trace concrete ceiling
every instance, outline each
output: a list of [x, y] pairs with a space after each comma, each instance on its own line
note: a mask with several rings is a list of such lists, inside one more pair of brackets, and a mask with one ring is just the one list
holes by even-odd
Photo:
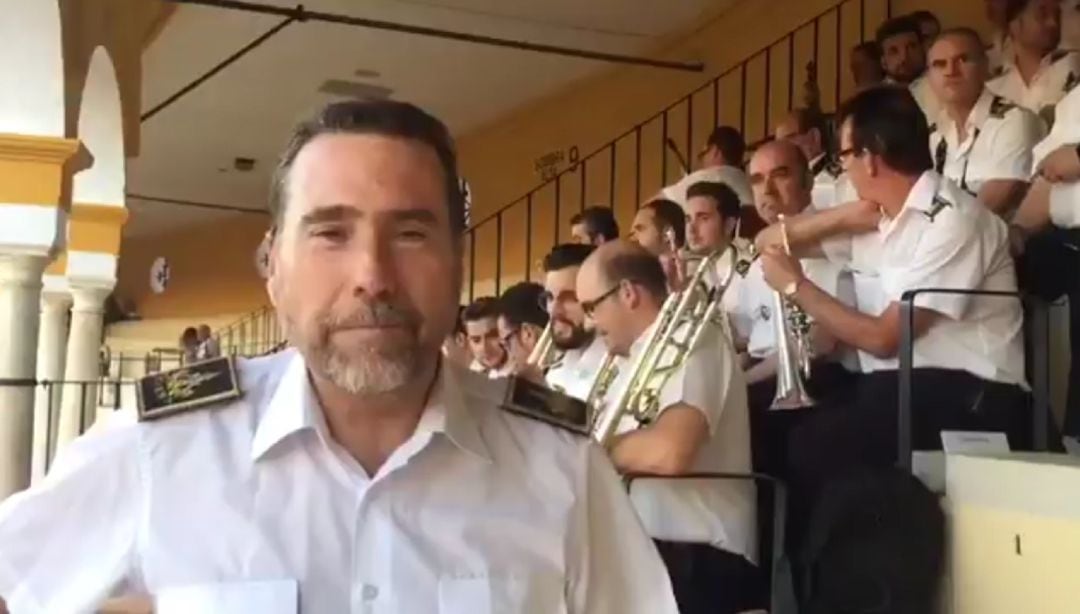
[[[612, 67], [605, 63], [348, 26], [296, 22], [167, 109], [142, 124], [142, 154], [129, 165], [128, 192], [264, 210], [270, 171], [292, 124], [335, 96], [317, 91], [329, 79], [388, 89], [392, 98], [411, 101], [440, 116], [457, 136], [498, 118], [528, 102], [566, 87], [572, 81]], [[626, 54], [647, 54], [662, 38], [690, 27], [706, 15], [717, 14], [736, 0], [326, 0], [306, 0], [307, 9], [520, 40]], [[282, 20], [277, 17], [182, 4], [143, 56], [143, 105], [148, 110]], [[124, 235], [143, 236], [221, 216], [213, 211], [129, 199], [133, 214]], [[232, 167], [237, 156], [256, 160], [253, 171], [239, 172]], [[286, 0], [261, 0], [264, 5], [295, 6]]]

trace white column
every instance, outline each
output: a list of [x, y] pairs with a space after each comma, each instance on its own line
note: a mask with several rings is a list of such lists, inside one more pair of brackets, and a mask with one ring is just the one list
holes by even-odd
[[62, 400], [57, 441], [58, 449], [78, 437], [82, 426], [88, 428], [96, 418], [97, 396], [95, 386], [89, 384], [100, 378], [100, 349], [102, 344], [104, 301], [112, 290], [104, 287], [80, 287], [72, 286], [73, 305], [64, 376], [65, 382], [85, 382], [87, 385], [66, 384]]
[[[66, 291], [46, 291], [42, 293], [37, 355], [37, 378], [39, 382], [57, 382], [63, 379], [68, 338], [68, 321], [72, 300], [70, 293]], [[32, 483], [45, 476], [48, 457], [54, 447], [62, 390], [59, 385], [46, 385], [38, 388], [35, 400], [33, 430]]]
[[32, 417], [34, 404], [34, 379], [36, 372], [36, 356], [42, 275], [47, 264], [47, 256], [39, 255], [1, 254], [0, 259], [0, 380], [23, 380], [22, 384], [0, 381], [0, 500], [28, 486], [31, 466]]

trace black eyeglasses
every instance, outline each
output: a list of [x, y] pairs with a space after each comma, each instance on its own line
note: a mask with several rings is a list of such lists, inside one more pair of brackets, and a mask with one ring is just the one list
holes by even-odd
[[580, 304], [586, 317], [593, 317], [596, 308], [604, 301], [616, 293], [621, 288], [621, 282], [616, 284], [611, 288], [595, 299], [590, 301], [581, 301]]
[[519, 331], [520, 330], [516, 328], [507, 333], [507, 335], [500, 338], [500, 341], [503, 346], [508, 349], [510, 348]]

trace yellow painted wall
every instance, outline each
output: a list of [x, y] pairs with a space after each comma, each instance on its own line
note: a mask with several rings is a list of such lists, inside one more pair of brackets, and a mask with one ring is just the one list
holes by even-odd
[[[748, 141], [762, 139], [770, 125], [789, 107], [789, 86], [796, 103], [801, 105], [806, 63], [814, 56], [812, 25], [798, 30], [790, 53], [786, 34], [837, 5], [837, 0], [741, 0], [724, 12], [667, 41], [651, 57], [706, 62], [706, 73], [696, 74], [637, 67], [616, 67], [526, 106], [457, 140], [462, 169], [472, 188], [474, 224], [541, 183], [535, 164], [543, 155], [561, 151], [565, 158], [573, 146], [584, 156], [691, 91], [773, 43], [768, 69], [771, 94], [767, 108], [764, 100], [766, 63], [762, 55], [748, 65], [746, 121]], [[125, 241], [120, 263], [120, 293], [134, 299], [145, 317], [180, 317], [265, 304], [264, 292], [250, 265], [252, 253], [266, 227], [261, 219], [247, 217], [232, 221], [240, 231], [232, 242], [207, 241], [205, 232], [185, 230], [149, 240]], [[640, 185], [635, 185], [637, 140], [634, 131], [618, 141], [615, 151], [615, 177], [612, 183], [608, 150], [587, 162], [584, 200], [581, 171], [569, 172], [559, 181], [559, 240], [567, 239], [569, 219], [583, 204], [608, 204], [614, 186], [614, 203], [621, 225], [628, 228], [637, 200], [651, 197], [662, 185], [662, 171], [671, 182], [681, 173], [672, 155], [662, 169], [662, 120], [656, 119], [641, 127]], [[532, 251], [526, 255], [527, 204], [522, 200], [502, 216], [501, 277], [503, 288], [523, 278], [528, 265], [534, 265], [555, 241], [555, 184], [551, 184], [533, 196], [531, 221]], [[853, 91], [847, 67], [847, 50], [859, 41], [863, 20], [869, 37], [886, 14], [886, 0], [844, 0], [840, 22], [841, 98]], [[713, 92], [710, 85], [693, 96], [689, 148], [687, 144], [687, 104], [676, 106], [668, 113], [668, 132], [685, 154], [699, 150], [714, 124]], [[817, 55], [823, 107], [833, 109], [836, 99], [837, 24], [834, 13], [819, 22]], [[982, 27], [982, 3], [965, 0], [920, 1], [893, 0], [894, 14], [932, 7], [947, 25], [965, 23]], [[478, 234], [475, 247], [477, 296], [494, 292], [497, 239], [494, 223], [487, 223]], [[741, 73], [736, 71], [718, 82], [716, 116], [721, 123], [740, 123]], [[151, 295], [148, 285], [149, 266], [156, 255], [166, 255], [173, 265], [174, 284], [165, 295]], [[792, 79], [788, 54], [793, 54], [796, 71]], [[466, 244], [467, 281], [471, 246]]]
[[[232, 217], [201, 225], [187, 227], [175, 232], [124, 240], [119, 263], [117, 295], [132, 300], [139, 315], [145, 319], [194, 317], [204, 317], [252, 311], [268, 303], [264, 286], [255, 266], [255, 253], [268, 227], [268, 217], [237, 214]], [[150, 269], [156, 257], [166, 257], [171, 268], [171, 281], [163, 294], [154, 294], [150, 287]]]
[[[749, 64], [746, 73], [746, 136], [749, 143], [760, 139], [789, 106], [789, 80], [796, 106], [801, 105], [806, 63], [814, 58], [814, 26], [798, 29], [791, 53], [785, 35], [837, 5], [837, 0], [744, 0], [688, 33], [674, 38], [653, 56], [679, 60], [704, 60], [707, 69], [704, 75], [635, 67], [620, 67], [529, 105], [458, 140], [462, 169], [472, 188], [474, 224], [541, 184], [535, 162], [545, 154], [577, 148], [583, 158], [670, 104], [773, 43], [767, 68], [763, 54]], [[613, 203], [621, 226], [628, 227], [638, 199], [647, 199], [660, 189], [665, 171], [669, 183], [682, 174], [673, 156], [662, 160], [663, 122], [658, 118], [642, 126], [640, 162], [636, 154], [638, 137], [634, 131], [618, 141], [615, 150], [615, 179], [611, 181], [611, 150], [604, 150], [587, 164], [584, 191], [580, 169], [563, 175], [559, 185], [559, 238], [566, 240], [570, 217], [584, 205]], [[552, 227], [557, 187], [550, 183], [533, 196], [531, 222], [532, 252], [525, 255], [528, 220], [526, 200], [520, 200], [502, 215], [502, 288], [523, 278], [527, 264], [535, 264], [555, 241], [556, 229]], [[692, 96], [692, 105], [680, 104], [667, 113], [668, 134], [688, 158], [701, 148], [715, 122], [712, 85]], [[886, 0], [846, 0], [840, 4], [841, 100], [854, 90], [847, 67], [847, 51], [862, 39], [860, 33], [864, 20], [867, 39], [886, 15]], [[830, 110], [836, 105], [837, 20], [834, 12], [819, 21], [816, 59], [823, 107]], [[982, 3], [968, 0], [892, 0], [894, 15], [924, 8], [935, 10], [946, 26], [964, 24], [983, 28]], [[476, 239], [476, 274], [478, 296], [494, 292], [497, 238], [496, 219], [483, 225]], [[737, 70], [719, 81], [716, 115], [720, 123], [741, 124], [742, 72]], [[640, 163], [641, 185], [634, 185], [635, 168]], [[687, 144], [687, 114], [692, 116], [689, 148]], [[771, 87], [769, 99], [765, 99], [766, 73]], [[789, 69], [789, 54], [794, 55], [794, 77]]]

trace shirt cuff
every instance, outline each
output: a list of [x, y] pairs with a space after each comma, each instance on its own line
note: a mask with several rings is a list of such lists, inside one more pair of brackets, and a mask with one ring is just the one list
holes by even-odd
[[1080, 182], [1070, 184], [1057, 184], [1051, 185], [1050, 194], [1050, 217], [1054, 225], [1060, 228], [1070, 229], [1080, 227]]

